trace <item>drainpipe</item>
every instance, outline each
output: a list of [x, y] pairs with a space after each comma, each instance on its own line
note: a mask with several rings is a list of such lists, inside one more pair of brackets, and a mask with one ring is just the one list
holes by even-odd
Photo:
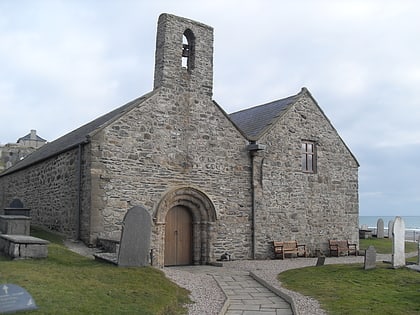
[[252, 259], [255, 260], [256, 248], [256, 237], [255, 233], [256, 225], [256, 199], [255, 195], [254, 176], [254, 160], [257, 153], [259, 151], [265, 150], [266, 146], [261, 144], [257, 144], [255, 141], [251, 141], [246, 148], [250, 155], [251, 177], [251, 214], [252, 222], [251, 226], [252, 248], [251, 247], [252, 255]]
[[82, 149], [82, 143], [79, 143], [78, 148], [78, 158], [76, 174], [77, 178], [77, 201], [76, 222], [76, 232], [75, 239], [78, 240], [80, 239], [80, 229], [81, 231], [80, 225], [81, 209], [82, 205], [81, 207], [82, 179]]
[[86, 140], [78, 144], [78, 153], [77, 166], [76, 173], [77, 191], [76, 210], [75, 217], [76, 223], [75, 240], [80, 240], [81, 226], [82, 201], [82, 159], [83, 145], [89, 143], [89, 137], [87, 137]]

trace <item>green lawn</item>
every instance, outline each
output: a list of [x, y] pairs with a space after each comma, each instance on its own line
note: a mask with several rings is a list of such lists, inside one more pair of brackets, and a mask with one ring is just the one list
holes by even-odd
[[[360, 250], [365, 250], [369, 247], [367, 246], [373, 245], [375, 248], [377, 253], [384, 254], [391, 254], [392, 252], [392, 239], [384, 238], [385, 239], [370, 238], [368, 239], [361, 239], [359, 244]], [[405, 242], [405, 252], [407, 253], [417, 251], [418, 246], [416, 242]]]
[[[319, 301], [323, 308], [330, 314], [344, 315], [373, 314], [420, 314], [420, 273], [406, 268], [392, 269], [389, 264], [377, 263], [377, 269], [363, 270], [363, 264], [339, 265], [328, 265], [290, 270], [279, 274], [278, 278], [284, 287], [314, 298]], [[392, 253], [392, 244], [390, 240], [367, 239], [360, 241], [360, 248], [364, 249], [373, 244], [379, 253]], [[417, 243], [411, 243], [406, 246], [406, 252], [417, 250]]]
[[23, 287], [32, 295], [39, 309], [35, 314], [166, 314], [186, 314], [185, 304], [190, 302], [188, 295], [188, 291], [179, 287], [168, 280], [161, 271], [151, 267], [131, 268], [120, 268], [105, 263], [97, 262], [74, 253], [66, 249], [62, 244], [62, 240], [58, 236], [40, 231], [35, 231], [34, 235], [52, 241], [49, 247], [49, 254], [48, 259], [11, 261], [3, 257], [1, 262], [0, 275], [0, 283], [12, 283]]

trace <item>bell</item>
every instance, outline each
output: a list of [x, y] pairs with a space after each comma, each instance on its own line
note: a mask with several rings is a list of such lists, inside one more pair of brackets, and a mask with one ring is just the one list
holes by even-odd
[[190, 50], [189, 49], [189, 45], [185, 44], [183, 44], [182, 58], [183, 57], [189, 57]]

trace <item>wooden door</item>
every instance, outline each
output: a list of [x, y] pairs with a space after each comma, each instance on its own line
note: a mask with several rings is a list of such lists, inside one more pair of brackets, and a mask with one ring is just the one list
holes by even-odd
[[165, 243], [164, 262], [165, 266], [174, 265], [188, 265], [192, 263], [192, 220], [191, 215], [187, 208], [179, 206], [176, 206], [169, 210], [166, 216], [165, 239]]

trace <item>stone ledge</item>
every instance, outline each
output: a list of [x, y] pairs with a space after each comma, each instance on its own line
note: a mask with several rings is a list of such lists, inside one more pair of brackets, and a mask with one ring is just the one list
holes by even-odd
[[102, 261], [118, 265], [118, 257], [117, 253], [95, 253], [93, 256], [95, 257], [95, 261], [96, 260]]

